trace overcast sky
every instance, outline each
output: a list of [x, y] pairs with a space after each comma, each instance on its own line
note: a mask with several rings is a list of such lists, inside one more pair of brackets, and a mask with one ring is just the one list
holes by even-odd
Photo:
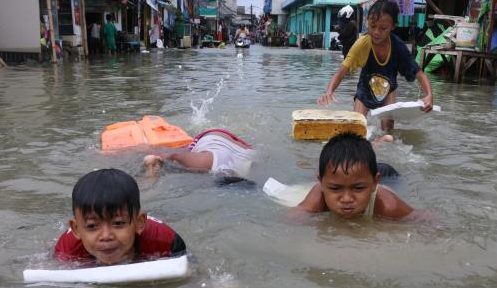
[[245, 13], [250, 13], [250, 5], [253, 5], [253, 13], [257, 15], [259, 15], [263, 13], [263, 10], [264, 0], [237, 0], [237, 5], [240, 6], [245, 6]]

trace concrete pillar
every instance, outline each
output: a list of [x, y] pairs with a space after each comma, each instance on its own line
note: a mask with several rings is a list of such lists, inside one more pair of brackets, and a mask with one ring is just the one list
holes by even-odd
[[324, 38], [325, 44], [324, 48], [328, 50], [330, 47], [330, 33], [331, 19], [331, 15], [332, 9], [331, 11], [331, 6], [327, 6], [326, 8], [325, 19], [325, 31]]

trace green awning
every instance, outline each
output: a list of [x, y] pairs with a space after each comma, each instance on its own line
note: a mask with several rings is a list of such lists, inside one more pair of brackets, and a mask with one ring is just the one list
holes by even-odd
[[300, 10], [310, 10], [319, 9], [326, 6], [327, 5], [321, 5], [317, 4], [319, 5], [313, 4], [309, 4], [301, 6], [297, 9]]

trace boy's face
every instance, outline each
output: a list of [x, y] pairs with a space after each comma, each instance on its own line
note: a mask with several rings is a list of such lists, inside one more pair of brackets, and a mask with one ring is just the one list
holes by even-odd
[[141, 234], [145, 226], [146, 216], [144, 213], [139, 213], [130, 220], [127, 209], [121, 209], [113, 216], [102, 219], [94, 212], [84, 216], [80, 209], [76, 209], [74, 218], [68, 222], [75, 236], [82, 241], [83, 245], [88, 252], [96, 258], [98, 264], [103, 265], [108, 265], [117, 264], [127, 260], [132, 260], [134, 256], [134, 243], [136, 234]]
[[392, 30], [395, 28], [395, 24], [391, 16], [382, 12], [378, 18], [374, 17], [375, 15], [368, 17], [368, 34], [371, 36], [373, 44], [381, 44], [388, 39]]
[[343, 217], [348, 219], [362, 216], [369, 203], [370, 197], [379, 182], [379, 174], [373, 177], [367, 165], [360, 163], [348, 168], [347, 175], [340, 166], [335, 171], [334, 167], [328, 166], [324, 175], [321, 179], [321, 185], [325, 202], [329, 210]]

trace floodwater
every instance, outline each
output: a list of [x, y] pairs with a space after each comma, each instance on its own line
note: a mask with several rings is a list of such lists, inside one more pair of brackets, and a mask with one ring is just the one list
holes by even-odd
[[[341, 59], [340, 53], [330, 51], [269, 48], [254, 46], [247, 50], [237, 52], [232, 46], [225, 49], [170, 50], [97, 59], [86, 63], [66, 63], [57, 66], [30, 64], [0, 70], [0, 287], [23, 287], [22, 271], [27, 268], [51, 268], [50, 251], [71, 216], [71, 190], [78, 178], [92, 169], [114, 167], [128, 172], [137, 178], [142, 188], [142, 205], [149, 214], [166, 221], [187, 241], [192, 276], [177, 283], [146, 283], [140, 286], [183, 287], [497, 287], [497, 281], [497, 104], [495, 87], [475, 84], [452, 84], [431, 76], [436, 103], [444, 110], [414, 123], [396, 124], [395, 144], [383, 144], [377, 147], [378, 160], [392, 164], [403, 176], [391, 183], [401, 197], [413, 206], [431, 212], [432, 220], [419, 223], [399, 223], [384, 221], [335, 221], [323, 213], [298, 223], [285, 217], [287, 209], [270, 200], [261, 189], [269, 176], [288, 184], [306, 183], [314, 180], [321, 143], [296, 142], [291, 139], [291, 114], [293, 110], [316, 107], [316, 99], [324, 90], [331, 73], [337, 69]], [[115, 122], [140, 118], [146, 114], [163, 116], [171, 123], [182, 126], [191, 136], [208, 127], [226, 127], [255, 145], [258, 155], [250, 177], [255, 184], [248, 183], [220, 186], [212, 175], [187, 173], [171, 166], [165, 167], [159, 180], [152, 186], [144, 180], [141, 163], [146, 150], [138, 149], [110, 155], [100, 153], [99, 135], [104, 126]], [[346, 78], [338, 91], [339, 101], [332, 109], [349, 110], [352, 106], [352, 96], [357, 79], [356, 75]], [[416, 84], [400, 80], [399, 100], [410, 101], [418, 97], [419, 90]], [[65, 287], [87, 287], [92, 285], [54, 285]], [[373, 119], [369, 119], [371, 128], [378, 123]]]

